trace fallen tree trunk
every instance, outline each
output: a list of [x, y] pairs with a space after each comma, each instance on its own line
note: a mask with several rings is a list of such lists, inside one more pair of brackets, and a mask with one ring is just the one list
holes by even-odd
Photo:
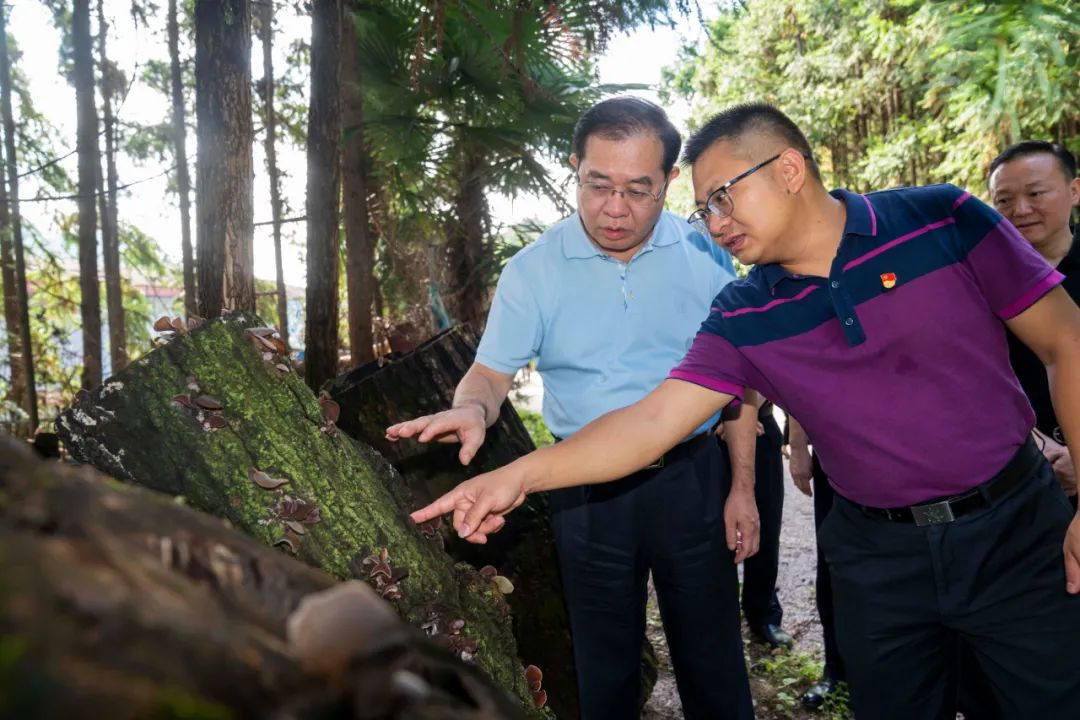
[[414, 526], [404, 511], [413, 504], [386, 461], [335, 428], [335, 404], [317, 400], [283, 356], [285, 346], [254, 317], [237, 314], [191, 330], [177, 320], [170, 341], [114, 376], [94, 393], [82, 393], [58, 421], [58, 430], [73, 456], [115, 477], [178, 496], [195, 507], [218, 516], [267, 545], [277, 545], [338, 578], [359, 578], [376, 588], [411, 625], [422, 628], [462, 658], [472, 660], [533, 712], [534, 692], [526, 680], [511, 631], [510, 611], [497, 585], [468, 566], [452, 564], [436, 531]]
[[[392, 443], [385, 439], [385, 427], [400, 421], [442, 411], [451, 406], [455, 388], [473, 362], [478, 339], [468, 326], [458, 325], [387, 364], [370, 363], [338, 377], [326, 387], [341, 409], [338, 427], [352, 437], [375, 448], [393, 464], [419, 503], [430, 502], [467, 478], [502, 467], [536, 448], [510, 401], [503, 402], [497, 422], [487, 431], [485, 442], [467, 468], [459, 463], [456, 444], [401, 442]], [[506, 526], [483, 546], [465, 542], [447, 532], [447, 551], [457, 559], [479, 567], [491, 565], [513, 582], [516, 591], [507, 598], [512, 610], [514, 634], [522, 655], [544, 669], [544, 686], [548, 689], [551, 705], [560, 719], [579, 717], [573, 652], [546, 499], [543, 495], [533, 494], [508, 519]]]
[[[260, 544], [217, 519], [188, 508], [159, 493], [113, 483], [93, 471], [35, 459], [25, 444], [5, 436], [0, 438], [0, 572], [4, 580], [0, 595], [0, 715], [5, 717], [142, 719], [151, 717], [344, 719], [351, 718], [422, 718], [491, 720], [523, 716], [515, 702], [482, 674], [399, 621], [389, 607], [364, 585], [338, 585], [332, 577]], [[346, 637], [351, 644], [335, 676], [313, 672], [318, 660], [334, 654], [326, 638]], [[306, 605], [317, 610], [317, 618], [331, 624], [319, 630], [304, 618]], [[331, 611], [346, 596], [347, 617]]]

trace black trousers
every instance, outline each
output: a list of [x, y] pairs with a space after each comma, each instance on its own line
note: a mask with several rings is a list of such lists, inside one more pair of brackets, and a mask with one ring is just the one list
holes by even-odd
[[783, 614], [776, 587], [778, 574], [780, 540], [784, 495], [784, 475], [781, 449], [782, 434], [769, 405], [759, 417], [765, 433], [757, 438], [755, 465], [755, 495], [760, 521], [760, 547], [758, 553], [744, 562], [742, 597], [742, 610], [749, 626], [758, 627], [768, 624], [781, 625]]
[[[817, 559], [815, 593], [817, 607], [822, 629], [825, 665], [823, 674], [842, 682], [847, 679], [843, 660], [840, 655], [836, 637], [834, 601], [829, 569], [819, 542], [817, 548]], [[834, 502], [835, 493], [831, 486], [815, 452], [812, 456], [813, 470], [813, 495], [815, 528], [819, 531]]]
[[553, 527], [573, 639], [583, 720], [628, 720], [639, 717], [641, 664], [648, 576], [651, 570], [685, 717], [744, 720], [754, 716], [739, 627], [736, 567], [724, 537], [723, 508], [731, 482], [714, 437], [693, 439], [666, 457], [664, 468], [640, 472], [612, 483], [563, 489], [549, 493]]
[[837, 639], [846, 664], [856, 718], [872, 720], [953, 719], [957, 704], [956, 648], [959, 640], [967, 642], [990, 683], [1006, 718], [1080, 718], [1080, 596], [1067, 595], [1061, 543], [1074, 513], [1044, 458], [1036, 452], [1024, 480], [990, 506], [945, 524], [923, 527], [885, 520], [838, 496], [818, 536], [829, 565], [836, 606]]

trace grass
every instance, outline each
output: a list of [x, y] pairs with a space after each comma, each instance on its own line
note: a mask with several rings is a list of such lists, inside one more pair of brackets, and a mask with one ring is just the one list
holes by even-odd
[[842, 684], [828, 697], [824, 706], [815, 712], [802, 707], [801, 698], [804, 692], [821, 677], [822, 663], [806, 653], [770, 649], [755, 643], [747, 643], [747, 657], [754, 697], [757, 702], [758, 717], [779, 719], [812, 718], [823, 720], [851, 720], [853, 716], [848, 706], [849, 695], [846, 685]]

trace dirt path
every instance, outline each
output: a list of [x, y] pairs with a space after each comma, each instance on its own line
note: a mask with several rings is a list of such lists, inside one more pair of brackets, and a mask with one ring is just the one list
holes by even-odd
[[[815, 605], [814, 580], [816, 569], [816, 542], [814, 529], [812, 500], [799, 492], [792, 483], [785, 463], [785, 491], [778, 586], [784, 617], [783, 625], [797, 642], [793, 654], [772, 654], [760, 644], [750, 643], [744, 628], [744, 638], [758, 720], [822, 718], [829, 715], [804, 711], [797, 701], [805, 689], [814, 682], [822, 656], [820, 628]], [[657, 685], [642, 715], [643, 720], [680, 720], [682, 713], [659, 615], [650, 589], [648, 634], [662, 662]]]

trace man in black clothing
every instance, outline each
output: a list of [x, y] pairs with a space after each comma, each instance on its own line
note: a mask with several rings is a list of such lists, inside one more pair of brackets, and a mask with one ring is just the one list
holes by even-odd
[[792, 648], [794, 640], [782, 627], [783, 612], [777, 593], [780, 541], [784, 495], [784, 474], [781, 450], [782, 433], [773, 415], [773, 403], [766, 401], [758, 411], [759, 431], [755, 456], [755, 496], [760, 518], [760, 543], [758, 553], [744, 561], [742, 596], [742, 610], [753, 638], [774, 648]]
[[[1074, 300], [1080, 300], [1080, 248], [1070, 227], [1072, 209], [1080, 203], [1080, 180], [1076, 176], [1076, 160], [1072, 153], [1058, 145], [1040, 141], [1026, 141], [1010, 146], [991, 162], [989, 183], [992, 205], [1010, 221], [1043, 257], [1066, 277], [1062, 285]], [[1036, 414], [1035, 440], [1051, 464], [1060, 483], [1075, 507], [1077, 502], [1076, 471], [1052, 404], [1046, 370], [1039, 358], [1010, 332], [1006, 331], [1011, 364]], [[959, 706], [968, 720], [1001, 720], [1005, 715], [971, 649], [962, 645], [957, 656], [960, 669]]]
[[[1080, 301], [1080, 245], [1075, 241], [1070, 222], [1073, 208], [1080, 205], [1080, 180], [1076, 176], [1077, 166], [1074, 155], [1059, 145], [1038, 141], [1026, 141], [1011, 146], [992, 161], [990, 168], [990, 192], [993, 206], [1014, 225], [1041, 255], [1065, 277], [1063, 287], [1074, 300]], [[1052, 404], [1046, 371], [1039, 358], [1012, 334], [1008, 333], [1011, 363], [1036, 414], [1036, 441], [1049, 460], [1066, 493], [1075, 505], [1077, 489], [1076, 470]]]

